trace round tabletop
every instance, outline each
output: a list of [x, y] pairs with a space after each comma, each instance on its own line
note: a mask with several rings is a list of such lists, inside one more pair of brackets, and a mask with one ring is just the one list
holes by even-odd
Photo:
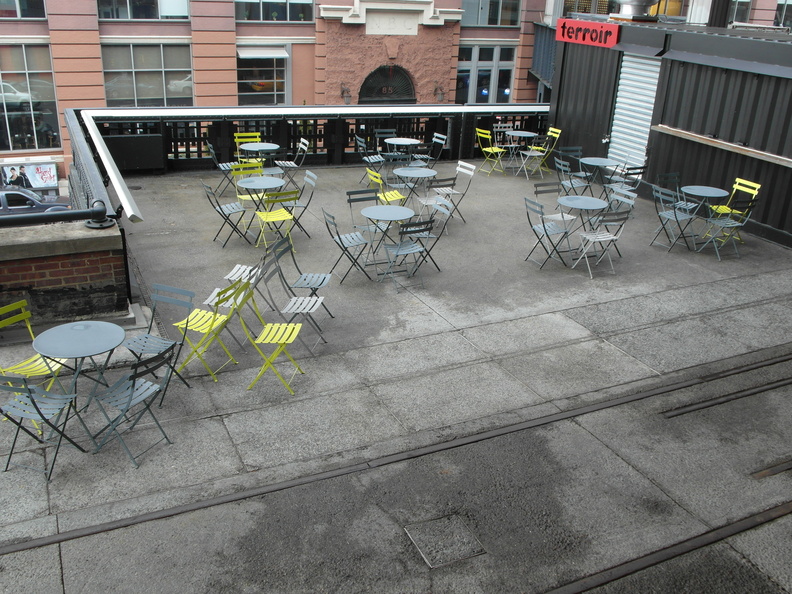
[[703, 198], [724, 198], [730, 195], [728, 191], [720, 188], [700, 185], [692, 185], [688, 186], [684, 186], [680, 188], [684, 194]]
[[392, 205], [377, 205], [368, 207], [361, 209], [361, 214], [365, 217], [371, 220], [382, 221], [399, 221], [406, 220], [414, 216], [414, 211], [407, 207]]
[[608, 206], [608, 202], [604, 200], [595, 197], [582, 195], [568, 195], [566, 196], [562, 196], [557, 199], [558, 204], [565, 207], [580, 210], [600, 210], [604, 209]]
[[282, 187], [286, 182], [284, 179], [275, 177], [263, 176], [252, 176], [250, 177], [242, 178], [237, 183], [238, 186], [250, 190], [270, 190]]
[[34, 340], [32, 346], [36, 352], [50, 358], [78, 359], [92, 356], [107, 352], [116, 348], [125, 340], [125, 330], [116, 324], [100, 321], [80, 321], [57, 326], [40, 333]]
[[437, 175], [437, 171], [435, 170], [423, 167], [400, 167], [394, 169], [393, 172], [397, 176], [405, 178], [429, 178]]
[[602, 157], [580, 157], [580, 163], [591, 166], [600, 167], [616, 167], [620, 165], [620, 162], [613, 159], [606, 158]]
[[420, 141], [412, 138], [395, 137], [393, 138], [388, 138], [384, 139], [384, 143], [400, 146], [408, 146], [420, 144]]
[[506, 135], [521, 138], [531, 138], [537, 136], [537, 133], [523, 130], [507, 130], [505, 133]]
[[244, 143], [240, 145], [240, 149], [247, 151], [255, 152], [266, 151], [272, 151], [280, 149], [280, 145], [274, 143], [258, 142], [254, 142], [252, 143]]

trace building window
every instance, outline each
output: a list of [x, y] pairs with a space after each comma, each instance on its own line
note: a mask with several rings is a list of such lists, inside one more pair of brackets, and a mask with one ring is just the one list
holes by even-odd
[[613, 0], [564, 0], [564, 16], [568, 16], [571, 13], [598, 14], [607, 14], [618, 13], [620, 9], [619, 4]]
[[2, 118], [0, 118], [0, 150], [24, 150], [56, 148], [61, 146], [51, 62], [48, 45], [0, 45], [0, 84], [2, 88]]
[[113, 107], [176, 106], [191, 106], [193, 102], [193, 89], [190, 59], [190, 48], [186, 45], [107, 45], [102, 47], [102, 53], [107, 104]]
[[98, 0], [98, 13], [100, 19], [124, 19], [128, 20], [143, 19], [187, 19], [189, 12], [189, 0]]
[[514, 68], [515, 48], [511, 47], [487, 46], [461, 46], [459, 55], [455, 103], [459, 104], [474, 103], [509, 103]]
[[780, 0], [777, 7], [776, 15], [774, 25], [779, 26], [792, 27], [792, 0]]
[[735, 22], [746, 23], [750, 21], [749, 17], [750, 15], [751, 4], [750, 0], [731, 0], [729, 8], [729, 13], [728, 22], [730, 23]]
[[516, 26], [519, 22], [519, 12], [520, 4], [519, 0], [463, 0], [462, 7], [464, 10], [461, 25], [474, 26], [490, 25], [493, 26]]
[[[273, 105], [286, 103], [286, 57], [267, 57], [263, 55], [256, 57], [244, 57], [240, 55], [237, 60], [238, 78], [238, 105]], [[276, 50], [272, 53], [281, 53]]]
[[262, 0], [235, 0], [235, 6], [236, 20], [241, 21], [313, 21], [313, 0], [285, 0], [277, 2]]
[[44, 0], [0, 0], [0, 18], [46, 18]]

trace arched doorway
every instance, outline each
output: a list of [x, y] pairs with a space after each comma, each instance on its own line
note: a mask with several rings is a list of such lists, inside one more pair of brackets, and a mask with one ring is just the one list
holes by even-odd
[[380, 66], [367, 76], [360, 89], [359, 96], [359, 104], [395, 103], [408, 104], [416, 104], [416, 100], [414, 87], [411, 78], [405, 69], [394, 65]]

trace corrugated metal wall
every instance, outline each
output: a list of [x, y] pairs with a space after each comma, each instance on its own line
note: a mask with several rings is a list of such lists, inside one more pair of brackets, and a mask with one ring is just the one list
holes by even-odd
[[792, 80], [665, 59], [665, 64], [668, 69], [668, 84], [660, 117], [661, 123], [674, 127], [783, 156], [792, 158]]
[[[673, 60], [663, 59], [652, 122], [786, 157], [792, 158], [792, 79]], [[792, 245], [792, 168], [658, 132], [651, 132], [649, 137], [647, 178], [651, 183], [660, 172], [680, 172], [683, 184], [712, 185], [730, 189], [737, 176], [762, 184], [759, 206], [753, 215], [756, 221], [766, 226], [751, 231], [787, 245]], [[563, 130], [560, 146], [582, 145], [586, 154], [605, 156], [606, 150], [600, 139], [609, 133], [622, 52], [572, 44], [561, 44], [549, 121]]]
[[550, 124], [563, 130], [558, 146], [583, 146], [585, 154], [593, 156], [606, 156], [607, 147], [601, 140], [610, 130], [621, 53], [604, 49], [572, 44], [561, 44], [557, 53], [556, 76], [553, 86], [553, 101], [549, 118]]

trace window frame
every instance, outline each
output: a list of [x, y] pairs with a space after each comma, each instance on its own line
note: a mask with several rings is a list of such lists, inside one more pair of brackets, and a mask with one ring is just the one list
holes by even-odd
[[[454, 101], [458, 104], [505, 104], [512, 103], [511, 93], [514, 88], [517, 46], [510, 44], [494, 44], [481, 43], [477, 44], [460, 44], [460, 56], [463, 50], [471, 50], [470, 60], [459, 60], [457, 66], [457, 89], [459, 89], [460, 74], [468, 73], [468, 82], [467, 101], [459, 103], [456, 96]], [[506, 70], [510, 70], [507, 101], [498, 101], [500, 88], [499, 83], [501, 74]], [[473, 81], [477, 83], [485, 72], [488, 72], [489, 82], [486, 92], [488, 98], [486, 102], [478, 101], [480, 84], [472, 85]], [[501, 54], [503, 49], [509, 49], [513, 51], [512, 60], [501, 60]], [[479, 58], [483, 50], [493, 50], [492, 59], [486, 60]]]
[[[164, 43], [154, 42], [146, 43], [141, 40], [136, 42], [114, 43], [105, 43], [101, 45], [102, 51], [105, 98], [108, 107], [171, 107], [180, 106], [189, 107], [194, 106], [194, 76], [190, 43]], [[128, 102], [129, 97], [112, 97], [107, 85], [111, 80], [122, 79], [129, 74], [129, 83], [132, 93], [132, 104]], [[151, 73], [160, 73], [162, 96], [154, 98], [140, 97], [139, 90], [145, 83], [146, 79], [152, 79]], [[108, 68], [107, 57], [104, 50], [108, 48], [124, 48], [128, 50], [129, 66], [123, 64], [118, 67]], [[166, 48], [186, 48], [189, 64], [186, 66], [166, 66]], [[140, 60], [145, 48], [159, 48], [159, 65], [155, 67], [136, 66], [136, 59]], [[174, 82], [185, 80], [188, 76], [191, 80], [189, 95], [169, 95], [169, 85]], [[155, 100], [161, 99], [162, 103], [151, 103]], [[120, 85], [126, 85], [125, 81], [119, 81]], [[141, 50], [136, 53], [135, 48]]]
[[[140, 21], [163, 20], [186, 20], [190, 18], [188, 0], [97, 0], [98, 19], [103, 20], [119, 20]], [[163, 14], [163, 3], [174, 3], [185, 2], [185, 7], [184, 14]], [[153, 3], [153, 8], [154, 12], [153, 16], [135, 16], [135, 13], [139, 11], [141, 7], [138, 5], [145, 1], [149, 5]], [[107, 2], [108, 6], [102, 6], [102, 1]]]
[[[43, 0], [38, 0], [40, 3], [40, 9], [43, 14], [40, 16], [21, 15], [22, 10], [20, 4], [20, 0], [12, 0], [15, 6], [16, 16], [4, 16], [0, 13], [0, 21], [7, 20], [18, 20], [22, 19], [39, 20], [47, 20], [46, 2]], [[11, 1], [6, 1], [5, 4], [10, 5]]]
[[[0, 152], [27, 151], [51, 151], [62, 147], [57, 99], [55, 92], [51, 50], [48, 43], [38, 43], [32, 42], [22, 44], [0, 43], [0, 82], [4, 88], [8, 85], [21, 95], [26, 95], [28, 99], [17, 101], [18, 111], [8, 111], [5, 91], [0, 91], [0, 134], [4, 135], [0, 141]], [[7, 64], [2, 60], [14, 60], [14, 54], [21, 58], [20, 68], [4, 69]], [[47, 98], [35, 97], [42, 89], [34, 90], [37, 85], [45, 82]], [[42, 68], [43, 53], [34, 56], [34, 52], [46, 52], [46, 68]], [[36, 81], [36, 85], [31, 85], [31, 81]]]
[[[239, 23], [261, 22], [272, 23], [315, 23], [315, 2], [312, 0], [307, 1], [303, 0], [282, 0], [278, 1], [270, 0], [234, 0], [235, 20]], [[261, 18], [265, 13], [264, 5], [285, 5], [285, 13], [287, 18], [282, 19], [278, 18]], [[307, 6], [311, 8], [306, 12], [310, 15], [310, 19], [295, 19], [291, 18], [294, 13], [291, 6]], [[250, 16], [243, 18], [242, 12], [241, 8], [250, 9]], [[266, 11], [271, 15], [276, 14], [270, 10]], [[254, 4], [256, 8], [252, 8]]]
[[[287, 105], [291, 103], [291, 76], [292, 54], [290, 46], [278, 46], [280, 47], [262, 48], [265, 53], [269, 49], [274, 55], [257, 57], [244, 56], [242, 51], [238, 51], [237, 58], [237, 97], [238, 105]], [[243, 78], [242, 71], [253, 70], [273, 71], [274, 75], [271, 80], [263, 77]], [[244, 85], [250, 86], [252, 80], [262, 82], [273, 82], [273, 89], [268, 91], [264, 88], [257, 90], [251, 86], [249, 92]], [[275, 103], [247, 101], [244, 98], [255, 98], [267, 94], [275, 95]], [[256, 66], [253, 61], [271, 61], [274, 63]], [[280, 69], [282, 73], [282, 78], [278, 80], [277, 73]], [[279, 90], [276, 86], [279, 81], [284, 87]], [[244, 60], [249, 62], [243, 65]], [[243, 50], [242, 46], [237, 50]], [[276, 100], [282, 98], [281, 102]], [[276, 55], [281, 53], [286, 55]]]

